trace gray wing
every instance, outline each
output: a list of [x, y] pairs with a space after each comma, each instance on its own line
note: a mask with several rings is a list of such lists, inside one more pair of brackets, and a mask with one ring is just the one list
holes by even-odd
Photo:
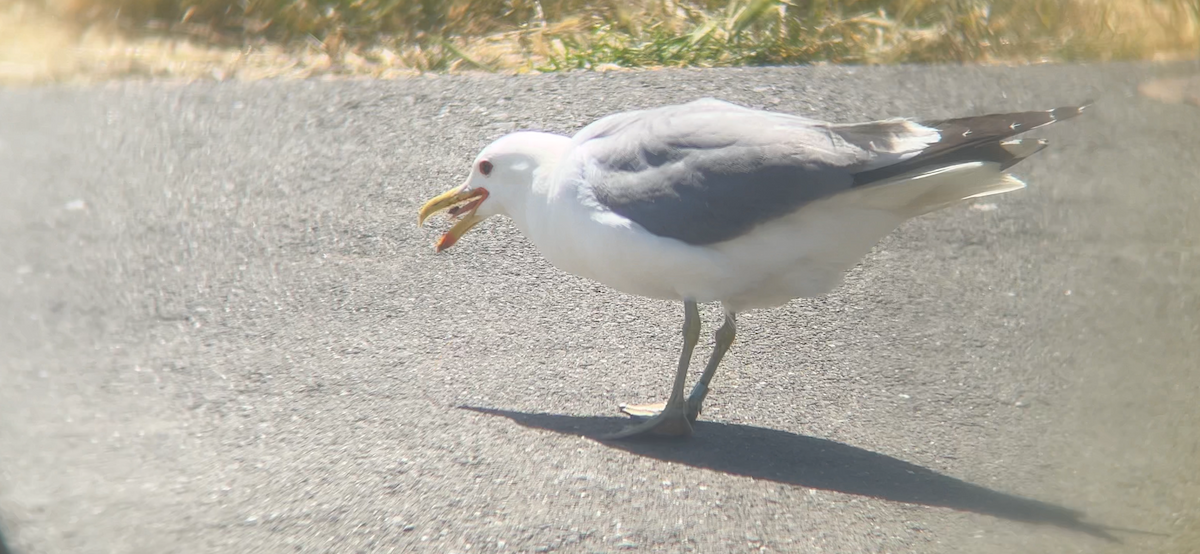
[[915, 156], [940, 138], [938, 131], [907, 120], [892, 120], [853, 125], [835, 125], [806, 118], [754, 110], [708, 98], [687, 104], [609, 116], [583, 129], [574, 138], [573, 160], [581, 165], [598, 203], [654, 233], [698, 246], [732, 239], [767, 221], [789, 214], [808, 203], [857, 186], [854, 174], [898, 163]]

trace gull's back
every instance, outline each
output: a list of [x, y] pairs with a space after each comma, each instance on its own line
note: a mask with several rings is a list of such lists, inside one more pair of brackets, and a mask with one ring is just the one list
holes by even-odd
[[1079, 114], [1082, 108], [991, 115], [918, 123], [904, 118], [853, 124], [834, 124], [801, 117], [755, 110], [715, 100], [612, 115], [584, 128], [576, 136], [566, 163], [575, 164], [601, 208], [640, 226], [645, 232], [712, 253], [728, 271], [710, 279], [712, 286], [695, 294], [703, 300], [722, 300], [738, 309], [778, 305], [794, 298], [826, 293], [883, 237], [909, 218], [972, 198], [1010, 191], [1025, 185], [1003, 171], [1045, 146], [1044, 141], [1010, 138], [1019, 133]]

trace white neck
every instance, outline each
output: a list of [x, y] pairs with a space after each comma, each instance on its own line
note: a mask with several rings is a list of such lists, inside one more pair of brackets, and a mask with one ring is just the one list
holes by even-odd
[[529, 186], [521, 188], [524, 196], [506, 203], [505, 210], [524, 235], [540, 248], [553, 231], [552, 216], [554, 205], [560, 197], [565, 183], [556, 177], [562, 161], [572, 145], [570, 137], [547, 133], [522, 133], [523, 151], [530, 157], [533, 167]]
[[672, 285], [647, 284], [636, 276], [645, 276], [644, 269], [624, 270], [648, 260], [657, 263], [658, 251], [646, 246], [645, 231], [637, 231], [632, 222], [601, 207], [585, 182], [589, 166], [570, 152], [574, 141], [566, 137], [537, 133], [513, 138], [511, 143], [499, 145], [506, 148], [506, 156], [518, 156], [509, 167], [521, 167], [520, 186], [504, 188], [503, 210], [546, 260], [563, 271], [598, 281], [623, 291], [658, 298], [677, 298], [679, 294]]

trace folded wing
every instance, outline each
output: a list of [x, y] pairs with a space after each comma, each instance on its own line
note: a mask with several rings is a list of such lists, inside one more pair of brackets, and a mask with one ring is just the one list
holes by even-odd
[[759, 225], [794, 212], [818, 200], [865, 187], [893, 185], [912, 176], [965, 163], [985, 162], [1003, 169], [1045, 146], [1041, 141], [1005, 140], [1019, 133], [1078, 114], [1082, 108], [983, 116], [922, 123], [899, 119], [853, 124], [833, 124], [801, 117], [754, 110], [715, 100], [702, 100], [687, 104], [609, 116], [579, 131], [568, 163], [577, 164], [598, 203], [657, 235], [676, 239], [697, 246], [735, 239]]

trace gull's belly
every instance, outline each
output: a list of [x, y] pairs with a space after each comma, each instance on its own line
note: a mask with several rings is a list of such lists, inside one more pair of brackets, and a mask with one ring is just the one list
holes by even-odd
[[625, 293], [665, 300], [694, 300], [698, 302], [723, 301], [734, 311], [780, 306], [795, 298], [824, 294], [840, 283], [845, 267], [830, 267], [821, 260], [783, 255], [780, 251], [762, 250], [756, 254], [735, 248], [732, 256], [728, 248], [689, 245], [680, 241], [655, 236], [640, 229], [618, 229], [593, 237], [579, 259], [565, 259], [559, 268], [597, 281]]
[[563, 270], [601, 283], [625, 293], [665, 300], [721, 301], [733, 311], [779, 306], [795, 298], [826, 294], [840, 283], [846, 271], [859, 261], [881, 237], [895, 228], [904, 218], [882, 211], [822, 202], [761, 226], [738, 238], [716, 244], [697, 246], [652, 234], [639, 225], [614, 213], [582, 209], [576, 204], [560, 210], [550, 210], [538, 226], [525, 231], [549, 262]]
[[743, 281], [747, 276], [736, 271], [721, 253], [704, 246], [692, 246], [677, 240], [656, 236], [638, 226], [622, 221], [600, 217], [570, 227], [570, 232], [563, 231], [568, 227], [557, 227], [558, 232], [548, 236], [535, 237], [534, 242], [545, 257], [559, 269], [588, 278], [625, 293], [663, 300], [680, 300], [689, 299], [701, 302], [721, 300], [729, 291], [745, 285]]
[[743, 236], [722, 243], [698, 246], [656, 236], [635, 225], [604, 225], [589, 233], [583, 261], [574, 271], [624, 292], [661, 299], [692, 299], [700, 302], [721, 301], [734, 311], [780, 306], [795, 298], [820, 296], [829, 292], [841, 283], [846, 271], [860, 261], [875, 243], [899, 224], [902, 218], [878, 210], [843, 209], [805, 210], [757, 228]]

